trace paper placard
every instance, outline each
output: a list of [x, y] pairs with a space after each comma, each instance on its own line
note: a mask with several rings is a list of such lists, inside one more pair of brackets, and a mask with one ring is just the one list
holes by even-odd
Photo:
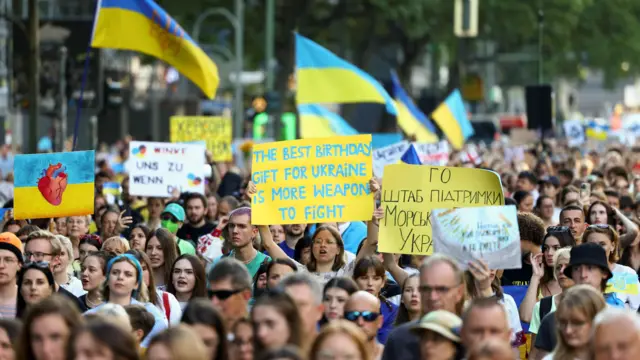
[[521, 255], [520, 238], [517, 217], [517, 211], [515, 206], [491, 206], [484, 207], [449, 209], [434, 209], [431, 216], [435, 252], [446, 254], [457, 260], [462, 267], [466, 268], [468, 263], [476, 259], [481, 259], [485, 261], [490, 269], [496, 270], [521, 268]]
[[570, 147], [576, 147], [582, 145], [586, 141], [584, 129], [580, 120], [568, 120], [563, 122], [563, 126], [568, 145]]
[[205, 181], [204, 177], [205, 149], [204, 145], [154, 142], [144, 142], [132, 141], [129, 146], [130, 194], [138, 196], [163, 197], [170, 197], [174, 189], [178, 188], [181, 192], [195, 192], [203, 194]]
[[441, 141], [436, 143], [422, 143], [414, 142], [413, 144], [420, 159], [422, 164], [425, 165], [446, 166], [449, 160], [450, 150], [448, 141]]
[[252, 199], [252, 223], [258, 225], [315, 223], [324, 222], [344, 222], [371, 219], [373, 211], [373, 199], [369, 189], [369, 182], [372, 176], [372, 162], [371, 135], [355, 135], [319, 139], [315, 138], [254, 145], [252, 157], [252, 181], [256, 186], [257, 192]]
[[393, 164], [397, 164], [400, 160], [411, 144], [407, 141], [403, 141], [398, 143], [380, 148], [373, 151], [373, 172], [375, 176], [380, 178], [383, 177], [384, 171], [385, 166]]
[[406, 165], [405, 163], [386, 166], [381, 201], [385, 214], [380, 222], [379, 245], [379, 252], [428, 255], [433, 253], [432, 232], [432, 210], [459, 207], [473, 207], [504, 204], [504, 198], [500, 179], [497, 173], [485, 170], [466, 168]]
[[232, 156], [231, 146], [232, 138], [232, 126], [231, 119], [226, 117], [204, 116], [173, 116], [170, 120], [170, 139], [172, 143], [185, 142], [205, 142], [207, 150], [211, 152], [213, 161], [219, 162], [232, 161]]

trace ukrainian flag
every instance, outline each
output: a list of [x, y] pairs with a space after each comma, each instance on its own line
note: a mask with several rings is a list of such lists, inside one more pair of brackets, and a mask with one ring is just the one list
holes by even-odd
[[439, 141], [437, 136], [435, 127], [422, 111], [418, 108], [402, 87], [396, 73], [392, 70], [391, 75], [393, 88], [393, 92], [395, 99], [396, 107], [398, 111], [397, 116], [397, 120], [398, 124], [405, 134], [411, 136], [415, 136], [417, 141], [425, 143], [434, 143]]
[[14, 218], [19, 219], [29, 219], [88, 215], [93, 213], [94, 207], [94, 183], [95, 151], [79, 151], [75, 152], [36, 154], [16, 155], [14, 162]]
[[179, 24], [152, 0], [100, 0], [97, 8], [92, 37], [91, 46], [95, 48], [107, 48], [138, 51], [153, 56], [166, 62], [192, 81], [210, 98], [214, 98], [219, 83], [218, 70], [215, 64], [186, 33]]
[[409, 146], [409, 147], [405, 152], [401, 158], [399, 162], [412, 165], [422, 165], [422, 163], [413, 144]]
[[356, 135], [360, 133], [352, 127], [339, 115], [330, 111], [321, 105], [315, 104], [298, 105], [298, 111], [300, 119], [300, 133], [302, 138], [315, 138], [330, 137], [344, 135]]
[[610, 130], [610, 126], [606, 124], [599, 122], [595, 120], [591, 120], [587, 123], [585, 131], [587, 138], [603, 141], [607, 139], [609, 130]]
[[458, 89], [452, 92], [443, 103], [432, 113], [432, 117], [446, 136], [452, 146], [456, 149], [461, 149], [468, 138], [474, 134], [474, 130], [467, 116], [466, 110], [460, 93]]
[[371, 76], [355, 66], [340, 58], [325, 48], [310, 40], [296, 33], [296, 73], [297, 89], [296, 100], [298, 104], [331, 104], [354, 103], [378, 103], [385, 104], [388, 113], [396, 115], [397, 111], [394, 102], [381, 84]]

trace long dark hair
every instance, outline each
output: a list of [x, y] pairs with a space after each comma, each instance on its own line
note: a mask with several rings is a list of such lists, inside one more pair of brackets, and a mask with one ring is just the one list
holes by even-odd
[[[303, 345], [303, 332], [302, 320], [295, 304], [291, 297], [284, 292], [280, 291], [271, 291], [265, 293], [258, 298], [252, 308], [251, 313], [251, 318], [252, 320], [255, 309], [261, 306], [267, 306], [272, 308], [285, 318], [289, 327], [290, 335], [287, 344], [299, 347]], [[259, 354], [265, 350], [264, 346], [259, 341], [257, 336], [254, 336], [254, 353]]]
[[591, 224], [591, 220], [590, 218], [593, 207], [597, 205], [603, 206], [607, 215], [607, 224], [605, 225], [609, 225], [612, 226], [615, 230], [617, 223], [617, 217], [615, 212], [611, 206], [603, 201], [597, 200], [592, 203], [589, 207], [586, 214], [587, 223]]
[[227, 360], [228, 356], [228, 348], [227, 333], [221, 314], [213, 306], [211, 302], [207, 299], [197, 298], [199, 299], [192, 299], [185, 308], [182, 315], [181, 322], [188, 325], [194, 325], [198, 324], [211, 327], [216, 333], [220, 340], [217, 349], [215, 359], [218, 360]]
[[17, 293], [16, 316], [18, 318], [22, 318], [27, 307], [27, 305], [21, 293], [24, 277], [29, 270], [36, 270], [42, 272], [45, 276], [47, 280], [49, 286], [52, 291], [52, 295], [56, 292], [55, 287], [55, 282], [53, 274], [51, 271], [47, 262], [32, 262], [26, 264], [22, 267], [18, 273], [17, 279], [18, 289]]
[[399, 326], [410, 321], [410, 315], [405, 303], [402, 301], [405, 289], [410, 279], [419, 278], [419, 273], [414, 273], [406, 278], [403, 282], [400, 295], [401, 299], [396, 318], [394, 326]]
[[[335, 288], [343, 290], [350, 296], [359, 290], [357, 283], [353, 279], [346, 277], [334, 277], [329, 280], [325, 285], [323, 289], [323, 302], [325, 298], [328, 290]], [[328, 321], [324, 313], [320, 322], [320, 326], [326, 324]]]
[[100, 317], [92, 317], [85, 325], [75, 329], [74, 330], [67, 347], [68, 357], [70, 359], [76, 358], [73, 344], [77, 341], [79, 336], [85, 333], [89, 333], [95, 342], [101, 343], [107, 347], [112, 351], [114, 359], [123, 360], [139, 360], [139, 355], [138, 346], [135, 339], [132, 334], [122, 329], [123, 328], [110, 320], [104, 319]]
[[[173, 274], [177, 262], [183, 259], [189, 261], [193, 269], [193, 272], [195, 279], [194, 287], [193, 288], [191, 298], [199, 298], [206, 297], [206, 282], [205, 271], [204, 267], [200, 261], [196, 256], [189, 254], [183, 254], [176, 259], [173, 264], [171, 270], [171, 274]], [[172, 279], [167, 285], [167, 292], [176, 295], [176, 289]]]
[[[381, 260], [375, 255], [368, 255], [361, 258], [356, 262], [353, 270], [353, 274], [352, 279], [357, 282], [358, 277], [366, 276], [369, 270], [374, 270], [375, 274], [383, 278], [383, 289], [386, 282], [386, 271], [384, 266]], [[383, 305], [384, 304], [391, 309], [393, 307], [391, 303], [382, 295], [382, 287], [380, 293], [378, 297]]]
[[[543, 239], [542, 244], [543, 251], [544, 253], [545, 243], [548, 237], [554, 237], [558, 240], [560, 248], [571, 247], [576, 245], [575, 239], [569, 229], [565, 227], [547, 227], [547, 233]], [[554, 274], [554, 270], [552, 266], [548, 266], [545, 261], [543, 261], [544, 271], [544, 275], [540, 282], [539, 289], [543, 286], [547, 284], [555, 279]]]
[[[162, 228], [156, 230], [151, 233], [145, 246], [145, 252], [148, 249], [150, 241], [153, 237], [156, 237], [162, 248], [164, 261], [163, 269], [164, 277], [164, 284], [167, 285], [171, 282], [171, 273], [173, 265], [178, 256], [177, 242], [174, 235], [167, 230]], [[149, 268], [149, 271], [153, 272], [153, 268]]]

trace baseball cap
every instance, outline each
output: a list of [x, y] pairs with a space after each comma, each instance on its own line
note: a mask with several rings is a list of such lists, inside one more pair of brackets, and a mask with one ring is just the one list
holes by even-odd
[[18, 259], [18, 261], [22, 263], [24, 261], [23, 254], [23, 245], [19, 238], [14, 234], [10, 232], [0, 233], [0, 249], [8, 250], [14, 253]]
[[171, 203], [166, 206], [162, 213], [168, 213], [175, 217], [178, 221], [183, 222], [184, 222], [185, 218], [185, 212], [181, 205], [175, 203]]
[[458, 343], [461, 341], [459, 333], [462, 325], [462, 321], [461, 318], [454, 314], [444, 310], [437, 310], [429, 313], [421, 318], [419, 322], [411, 328], [411, 331], [419, 333], [426, 331], [432, 331], [454, 342]]

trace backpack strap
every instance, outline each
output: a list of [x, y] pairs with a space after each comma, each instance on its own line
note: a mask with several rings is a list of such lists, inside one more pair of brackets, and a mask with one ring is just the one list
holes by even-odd
[[540, 322], [551, 310], [552, 306], [553, 296], [548, 296], [541, 299], [539, 308]]
[[167, 292], [163, 292], [163, 297], [162, 295], [163, 300], [163, 304], [168, 323], [170, 323], [170, 316], [171, 312], [168, 294]]

